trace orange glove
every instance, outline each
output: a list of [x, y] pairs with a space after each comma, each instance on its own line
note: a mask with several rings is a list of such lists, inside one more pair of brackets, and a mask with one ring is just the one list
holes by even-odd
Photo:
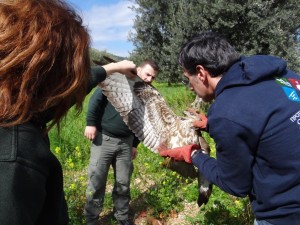
[[200, 129], [201, 130], [206, 130], [207, 122], [208, 119], [207, 119], [206, 115], [200, 113], [193, 109], [188, 109], [188, 111], [199, 117], [200, 120], [197, 120], [193, 121], [193, 126]]
[[168, 156], [178, 161], [184, 161], [188, 163], [192, 163], [191, 156], [192, 151], [195, 150], [201, 150], [201, 148], [199, 145], [193, 144], [181, 147], [174, 148], [172, 149], [168, 149], [164, 143], [161, 143], [158, 147], [159, 154], [164, 157], [166, 157]]

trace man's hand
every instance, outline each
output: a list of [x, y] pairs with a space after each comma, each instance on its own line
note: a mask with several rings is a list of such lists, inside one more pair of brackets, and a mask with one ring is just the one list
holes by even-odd
[[198, 112], [194, 109], [190, 109], [192, 108], [188, 109], [188, 111], [197, 116], [198, 118], [199, 116], [199, 120], [197, 120], [193, 121], [193, 126], [200, 129], [201, 130], [206, 130], [207, 122], [208, 119], [207, 119], [206, 115], [202, 114]]
[[184, 161], [188, 163], [192, 163], [191, 156], [191, 154], [193, 150], [201, 150], [201, 148], [199, 145], [193, 144], [181, 147], [174, 148], [172, 149], [168, 149], [166, 145], [163, 143], [161, 143], [158, 147], [159, 154], [164, 157], [166, 157], [168, 156], [178, 161]]
[[94, 126], [86, 126], [84, 134], [85, 137], [91, 141], [93, 141], [96, 136], [97, 132], [97, 128]]
[[137, 154], [137, 148], [133, 147], [132, 148], [132, 160], [134, 160], [136, 158]]

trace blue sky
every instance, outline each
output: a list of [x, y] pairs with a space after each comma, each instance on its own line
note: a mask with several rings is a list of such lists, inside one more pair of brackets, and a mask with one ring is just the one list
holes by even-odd
[[92, 47], [101, 50], [105, 50], [110, 53], [120, 56], [127, 57], [133, 49], [132, 43], [127, 40], [128, 38], [129, 31], [132, 30], [134, 16], [134, 11], [128, 8], [134, 4], [128, 0], [65, 0], [73, 6], [82, 17], [85, 25], [88, 27], [92, 40]]

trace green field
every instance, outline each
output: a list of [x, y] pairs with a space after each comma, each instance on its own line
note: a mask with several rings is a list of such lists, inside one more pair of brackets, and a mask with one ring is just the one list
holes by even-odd
[[[194, 206], [198, 196], [197, 185], [197, 181], [184, 178], [172, 171], [165, 168], [161, 165], [164, 159], [140, 144], [138, 147], [138, 155], [134, 162], [134, 171], [131, 184], [131, 207], [136, 215], [143, 214], [148, 218], [156, 218], [162, 221], [168, 221], [171, 217], [184, 211], [189, 211], [188, 207]], [[84, 224], [83, 210], [85, 199], [85, 192], [87, 184], [87, 168], [89, 161], [90, 142], [83, 135], [85, 127], [85, 118], [89, 94], [84, 103], [84, 109], [80, 114], [76, 114], [74, 109], [70, 110], [68, 115], [61, 125], [60, 136], [55, 127], [50, 131], [51, 149], [61, 162], [64, 173], [64, 188], [69, 209], [70, 220], [70, 225], [80, 225]], [[205, 206], [193, 208], [193, 212], [192, 217], [188, 215], [181, 219], [183, 225], [195, 224], [210, 225], [247, 225], [253, 224], [253, 217], [248, 199], [243, 199], [234, 197], [223, 192], [214, 185], [212, 195], [209, 201]], [[184, 86], [179, 84], [171, 86], [159, 83], [160, 84], [154, 84], [174, 111], [178, 115], [192, 103], [195, 96]], [[113, 175], [111, 170], [109, 174], [106, 196], [102, 215], [106, 215], [106, 225], [113, 225], [117, 223], [112, 219], [111, 212], [113, 207], [111, 195], [111, 188], [113, 184]], [[212, 156], [215, 156], [215, 148], [213, 140], [204, 132], [203, 135], [210, 145], [212, 152]], [[139, 225], [148, 223], [144, 222]]]

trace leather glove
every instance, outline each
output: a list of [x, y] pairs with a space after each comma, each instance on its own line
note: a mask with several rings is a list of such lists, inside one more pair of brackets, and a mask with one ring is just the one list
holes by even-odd
[[159, 154], [164, 157], [166, 157], [168, 156], [178, 161], [184, 161], [188, 163], [192, 163], [191, 156], [191, 154], [193, 150], [201, 150], [201, 148], [199, 145], [193, 144], [181, 147], [174, 148], [172, 149], [168, 149], [166, 145], [163, 143], [161, 143], [158, 147]]
[[188, 109], [188, 111], [194, 114], [194, 115], [199, 117], [199, 120], [197, 120], [193, 121], [193, 126], [200, 129], [200, 130], [204, 130], [205, 132], [207, 125], [207, 120], [208, 120], [206, 116], [207, 115], [202, 114], [198, 112], [194, 109]]

